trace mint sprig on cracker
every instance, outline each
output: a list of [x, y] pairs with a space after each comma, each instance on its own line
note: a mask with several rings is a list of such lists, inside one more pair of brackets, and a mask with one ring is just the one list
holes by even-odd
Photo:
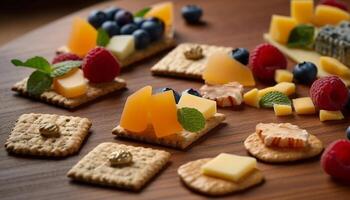
[[287, 46], [293, 48], [300, 48], [309, 49], [311, 48], [314, 41], [315, 33], [315, 29], [313, 26], [309, 25], [302, 24], [297, 26], [291, 31], [287, 44]]
[[23, 62], [23, 61], [16, 59], [11, 60], [12, 64], [18, 67], [24, 67], [29, 68], [36, 69], [29, 77], [27, 84], [27, 90], [30, 95], [37, 96], [41, 95], [44, 92], [50, 89], [54, 78], [56, 78], [65, 75], [73, 69], [81, 66], [83, 61], [66, 61], [62, 62], [52, 65], [44, 58], [39, 56], [34, 57], [30, 58]]
[[177, 114], [179, 123], [180, 123], [185, 130], [192, 132], [197, 132], [202, 130], [205, 126], [205, 119], [202, 113], [196, 109], [194, 108], [184, 107], [180, 109], [178, 109]]

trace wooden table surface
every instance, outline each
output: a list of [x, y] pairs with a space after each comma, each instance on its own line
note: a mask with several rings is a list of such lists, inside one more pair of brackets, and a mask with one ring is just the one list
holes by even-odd
[[[118, 124], [125, 100], [131, 93], [147, 84], [157, 87], [169, 86], [180, 91], [190, 87], [198, 88], [203, 83], [192, 81], [152, 76], [149, 70], [164, 54], [159, 55], [135, 65], [129, 70], [124, 71], [121, 77], [126, 79], [128, 83], [128, 90], [110, 95], [73, 111], [69, 111], [42, 103], [17, 96], [9, 90], [14, 83], [30, 74], [32, 70], [16, 68], [10, 64], [10, 59], [15, 58], [25, 59], [32, 56], [39, 55], [52, 59], [55, 48], [65, 43], [70, 29], [72, 17], [76, 15], [85, 17], [90, 9], [85, 9], [36, 30], [0, 48], [0, 109], [0, 143], [4, 144], [17, 118], [24, 113], [52, 113], [87, 117], [92, 120], [93, 124], [90, 135], [78, 154], [64, 159], [44, 159], [21, 156], [22, 157], [9, 156], [2, 144], [0, 150], [0, 199], [134, 199], [203, 199], [204, 197], [188, 190], [179, 180], [176, 171], [179, 166], [191, 160], [207, 157], [212, 157], [222, 152], [226, 152], [241, 155], [248, 155], [242, 143], [247, 136], [255, 130], [255, 125], [260, 122], [290, 122], [300, 126], [319, 137], [326, 145], [335, 140], [344, 137], [344, 132], [349, 123], [349, 116], [344, 121], [321, 123], [316, 115], [308, 116], [275, 117], [273, 111], [248, 107], [239, 110], [223, 109], [218, 110], [227, 115], [226, 123], [212, 131], [186, 151], [177, 150], [130, 141], [116, 139], [111, 133], [112, 128]], [[275, 13], [289, 15], [289, 0], [260, 0], [252, 1], [248, 0], [190, 1], [204, 8], [205, 26], [187, 26], [181, 18], [180, 8], [188, 2], [184, 0], [175, 1], [177, 42], [195, 42], [236, 47], [245, 47], [251, 49], [256, 45], [263, 42], [262, 35], [268, 28], [271, 14]], [[139, 193], [135, 193], [108, 188], [73, 182], [66, 177], [66, 172], [85, 155], [100, 143], [107, 141], [158, 148], [172, 152], [170, 165]], [[238, 194], [227, 196], [228, 199], [349, 199], [350, 194], [349, 185], [345, 185], [335, 181], [323, 173], [318, 158], [302, 162], [291, 164], [275, 165], [259, 163], [258, 167], [264, 173], [266, 180], [262, 185]], [[135, 11], [157, 1], [128, 1], [119, 1], [118, 6]], [[308, 94], [308, 88], [303, 86], [297, 86], [297, 96], [304, 96]], [[114, 2], [108, 2], [94, 6], [94, 8], [103, 8]], [[289, 68], [295, 64], [290, 62]]]

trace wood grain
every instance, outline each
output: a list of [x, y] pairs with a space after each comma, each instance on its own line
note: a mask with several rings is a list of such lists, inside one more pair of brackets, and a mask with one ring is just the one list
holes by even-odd
[[[157, 87], [169, 86], [181, 91], [190, 87], [199, 88], [202, 83], [184, 80], [151, 76], [149, 69], [165, 54], [154, 57], [136, 65], [129, 70], [124, 71], [121, 77], [128, 81], [128, 90], [114, 94], [74, 111], [69, 111], [17, 96], [9, 90], [13, 84], [30, 74], [31, 70], [12, 67], [9, 61], [13, 58], [19, 58], [24, 59], [38, 54], [52, 59], [55, 49], [65, 43], [73, 15], [86, 16], [90, 9], [85, 9], [36, 30], [0, 48], [0, 71], [1, 75], [0, 84], [0, 143], [4, 144], [17, 117], [24, 113], [34, 112], [63, 114], [90, 118], [93, 122], [92, 133], [78, 154], [67, 159], [57, 160], [9, 156], [2, 145], [0, 149], [0, 199], [7, 199], [148, 199], [203, 199], [203, 197], [185, 188], [177, 176], [176, 171], [179, 166], [191, 160], [207, 157], [212, 157], [222, 152], [234, 153], [241, 155], [247, 155], [242, 142], [249, 134], [253, 132], [256, 124], [260, 122], [291, 122], [304, 128], [316, 135], [326, 144], [340, 138], [344, 138], [344, 130], [349, 124], [349, 116], [344, 121], [321, 123], [316, 116], [296, 116], [281, 118], [275, 117], [273, 111], [246, 107], [240, 110], [220, 109], [221, 112], [227, 115], [226, 125], [217, 128], [186, 151], [181, 151], [124, 140], [116, 140], [111, 133], [112, 128], [118, 124], [126, 97], [139, 88], [147, 84]], [[252, 48], [263, 41], [262, 34], [267, 31], [271, 14], [275, 13], [289, 15], [289, 0], [268, 0], [245, 1], [233, 0], [209, 1], [190, 1], [203, 7], [206, 26], [187, 26], [181, 18], [180, 9], [189, 1], [179, 0], [175, 2], [176, 16], [176, 26], [178, 42], [195, 42], [227, 46]], [[110, 142], [110, 141], [169, 150], [172, 154], [170, 165], [158, 176], [140, 193], [135, 193], [71, 182], [66, 176], [67, 171], [79, 160], [101, 142]], [[257, 164], [265, 175], [266, 181], [263, 185], [233, 196], [225, 197], [229, 199], [348, 199], [350, 194], [349, 186], [336, 182], [323, 173], [318, 159], [313, 159], [305, 162], [283, 165]], [[158, 1], [128, 1], [118, 1], [118, 6], [134, 11]], [[297, 96], [305, 96], [308, 92], [308, 88], [304, 86], [297, 86]], [[115, 2], [108, 2], [94, 6], [94, 8], [103, 8]], [[290, 62], [289, 68], [295, 64]]]

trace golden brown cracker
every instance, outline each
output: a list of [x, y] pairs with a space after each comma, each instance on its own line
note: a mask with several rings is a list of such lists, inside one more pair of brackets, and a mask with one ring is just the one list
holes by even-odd
[[[86, 118], [75, 117], [71, 116], [64, 116], [52, 114], [40, 114], [32, 113], [21, 115], [17, 121], [10, 135], [5, 144], [6, 151], [17, 154], [40, 156], [55, 157], [64, 157], [76, 153], [80, 148], [89, 131], [92, 124], [90, 120]], [[60, 135], [57, 137], [45, 137], [41, 135], [39, 129], [41, 125], [54, 123], [58, 126]]]
[[[136, 191], [139, 190], [166, 165], [170, 157], [170, 153], [161, 150], [157, 150], [149, 148], [129, 146], [116, 143], [107, 142], [100, 144], [96, 147], [77, 163], [67, 174], [67, 176], [75, 180], [102, 185], [115, 187], [123, 189], [127, 189]], [[120, 150], [129, 151], [132, 155], [132, 163], [128, 165], [114, 167], [110, 164], [109, 159], [110, 154]]]
[[114, 134], [118, 137], [132, 139], [144, 142], [162, 145], [179, 149], [184, 149], [193, 143], [201, 137], [217, 126], [225, 120], [225, 115], [220, 113], [216, 113], [212, 118], [207, 119], [205, 127], [203, 130], [197, 133], [189, 132], [184, 130], [180, 133], [160, 138], [157, 138], [154, 133], [153, 127], [149, 126], [144, 132], [140, 133], [135, 133], [128, 131], [123, 128], [119, 126], [115, 127], [112, 132]]

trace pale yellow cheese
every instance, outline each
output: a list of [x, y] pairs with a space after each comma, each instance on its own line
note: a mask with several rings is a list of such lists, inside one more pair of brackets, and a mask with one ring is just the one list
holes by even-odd
[[271, 20], [269, 32], [270, 36], [276, 41], [282, 44], [286, 44], [289, 38], [290, 32], [294, 29], [297, 24], [297, 22], [294, 18], [283, 16], [277, 15], [273, 15]]
[[293, 80], [293, 73], [287, 70], [281, 69], [279, 69], [275, 71], [275, 80], [277, 83], [286, 82], [292, 82]]
[[53, 85], [53, 89], [58, 93], [65, 97], [70, 98], [78, 97], [79, 96], [84, 95], [87, 91], [88, 87], [87, 86], [87, 82], [84, 77], [81, 69], [73, 69], [68, 73], [60, 77], [54, 79]]
[[276, 116], [282, 116], [291, 115], [292, 113], [292, 109], [291, 105], [285, 105], [275, 104], [273, 105], [274, 111]]
[[324, 122], [322, 121], [336, 120], [340, 120], [344, 119], [344, 117], [341, 111], [332, 111], [324, 110], [320, 110], [319, 116], [320, 120], [320, 121]]
[[308, 114], [314, 114], [316, 110], [311, 98], [309, 97], [300, 97], [302, 98], [297, 98], [292, 100], [294, 108], [297, 114], [301, 115]]
[[259, 90], [258, 95], [260, 99], [262, 97], [269, 92], [274, 91], [278, 91], [285, 94], [285, 95], [289, 96], [295, 93], [296, 87], [294, 83], [284, 82], [282, 82], [275, 85], [276, 86], [269, 87]]
[[255, 169], [257, 165], [257, 162], [255, 158], [250, 157], [233, 155], [234, 154], [221, 153], [216, 157], [211, 160], [202, 166], [202, 173], [205, 175], [227, 180], [235, 182], [239, 181], [241, 178], [247, 175]]
[[123, 60], [132, 54], [135, 50], [135, 40], [133, 36], [131, 35], [120, 35], [116, 36], [113, 36], [110, 40], [106, 48], [112, 52], [118, 59]]
[[217, 110], [216, 101], [211, 100], [199, 97], [189, 94], [183, 94], [180, 99], [178, 103], [178, 107], [180, 108], [187, 107], [194, 108], [201, 112], [204, 116], [207, 119], [212, 117], [216, 114]]
[[327, 72], [334, 75], [340, 76], [346, 78], [350, 78], [350, 68], [349, 68], [336, 59], [331, 57], [325, 56], [321, 56], [319, 62], [320, 67]]
[[350, 18], [350, 14], [347, 12], [339, 8], [333, 6], [323, 5], [318, 5], [315, 10], [314, 23], [319, 26], [323, 26], [328, 24], [335, 25], [344, 20], [349, 20]]
[[253, 89], [247, 92], [243, 95], [244, 103], [250, 106], [256, 107], [259, 108], [260, 106], [259, 102], [260, 100], [259, 96], [258, 95], [258, 91], [260, 91], [256, 88]]
[[303, 24], [311, 23], [313, 19], [314, 11], [314, 4], [313, 0], [292, 0], [291, 3], [291, 17], [295, 19], [298, 23]]

